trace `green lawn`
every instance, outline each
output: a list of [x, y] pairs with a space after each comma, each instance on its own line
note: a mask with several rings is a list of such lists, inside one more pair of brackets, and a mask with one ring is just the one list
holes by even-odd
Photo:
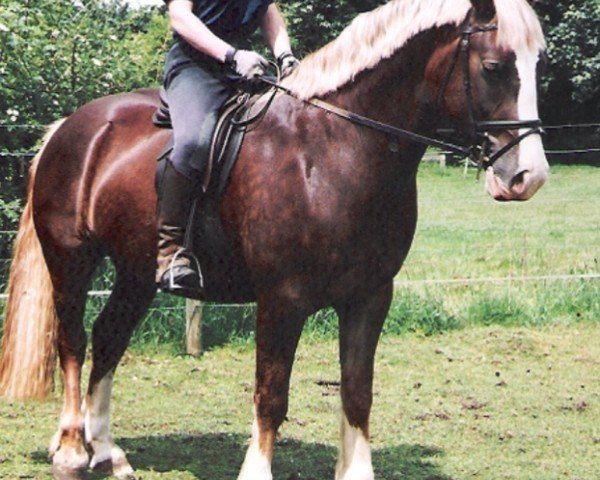
[[[600, 354], [599, 325], [586, 324], [573, 327], [556, 326], [537, 329], [479, 327], [432, 336], [384, 337], [378, 350], [372, 423], [373, 459], [377, 480], [516, 479], [520, 480], [597, 479], [600, 468]], [[113, 433], [144, 480], [173, 479], [233, 480], [242, 459], [250, 429], [254, 354], [252, 348], [217, 348], [197, 360], [187, 357], [128, 355], [116, 375]], [[336, 382], [339, 378], [336, 341], [301, 341], [292, 381], [290, 411], [279, 437], [274, 464], [274, 475], [277, 480], [332, 479], [338, 442], [339, 400]], [[61, 403], [56, 396], [49, 403], [5, 404], [0, 407], [0, 478], [51, 478], [45, 450], [54, 430]]]
[[442, 170], [435, 164], [421, 164], [418, 180], [419, 202], [419, 221], [413, 246], [406, 263], [398, 278], [404, 280], [468, 278], [473, 277], [538, 276], [590, 273], [599, 273], [600, 239], [600, 168], [588, 166], [552, 166], [549, 182], [528, 202], [497, 203], [484, 192], [484, 180], [476, 182], [474, 169], [469, 170], [467, 178], [463, 177], [461, 169], [455, 167]]

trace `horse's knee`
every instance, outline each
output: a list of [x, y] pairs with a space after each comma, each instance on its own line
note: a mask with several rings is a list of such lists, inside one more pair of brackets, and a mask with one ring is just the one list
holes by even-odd
[[182, 174], [189, 177], [194, 174], [189, 173], [194, 170], [192, 169], [200, 170], [199, 165], [192, 166], [193, 163], [203, 163], [206, 161], [207, 147], [201, 140], [198, 135], [193, 136], [186, 136], [177, 139], [177, 142], [171, 155], [170, 159], [175, 169]]

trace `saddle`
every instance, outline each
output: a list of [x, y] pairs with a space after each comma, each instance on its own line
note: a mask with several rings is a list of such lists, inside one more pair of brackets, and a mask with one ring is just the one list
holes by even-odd
[[[228, 99], [215, 117], [204, 123], [206, 131], [198, 133], [210, 141], [209, 156], [197, 197], [203, 197], [202, 202], [194, 201], [187, 225], [184, 246], [187, 251], [192, 253], [202, 280], [202, 291], [192, 298], [208, 301], [218, 299], [234, 302], [247, 302], [254, 298], [249, 273], [236, 254], [234, 247], [222, 224], [219, 213], [220, 200], [228, 184], [231, 173], [235, 165], [248, 126], [262, 118], [268, 109], [275, 95], [275, 91], [260, 108], [257, 113], [252, 114], [252, 108], [262, 95], [256, 92], [240, 91]], [[161, 102], [152, 119], [154, 124], [161, 128], [171, 129], [172, 125], [164, 92], [161, 89]], [[173, 135], [158, 158], [156, 180], [159, 182], [173, 147]]]
[[[216, 116], [208, 119], [204, 125], [205, 132], [198, 132], [204, 138], [210, 139], [209, 155], [201, 184], [203, 193], [219, 198], [226, 188], [230, 174], [237, 159], [247, 127], [255, 119], [249, 119], [251, 108], [257, 97], [252, 97], [249, 92], [239, 91], [227, 100]], [[164, 129], [172, 129], [172, 125], [170, 113], [164, 90], [160, 90], [160, 104], [152, 118], [154, 125]], [[172, 134], [165, 148], [158, 158], [157, 179], [164, 169], [164, 162], [169, 156], [173, 148], [173, 138]]]

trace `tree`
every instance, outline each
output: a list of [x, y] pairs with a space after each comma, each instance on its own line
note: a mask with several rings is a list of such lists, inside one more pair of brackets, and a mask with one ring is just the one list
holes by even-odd
[[[106, 1], [86, 0], [75, 2], [58, 2], [51, 0], [10, 1], [2, 10], [2, 19], [0, 25], [0, 73], [2, 80], [0, 87], [0, 121], [5, 124], [18, 123], [45, 125], [53, 120], [70, 114], [79, 106], [95, 97], [159, 83], [162, 66], [162, 55], [169, 37], [166, 19], [155, 10], [149, 9], [132, 10], [121, 0]], [[1, 140], [4, 147], [27, 147], [31, 145], [31, 139], [12, 136]]]
[[[561, 0], [543, 2], [536, 6], [543, 23], [548, 45], [548, 69], [544, 77], [540, 102], [540, 112], [545, 124], [563, 124], [598, 123], [600, 119], [598, 107], [600, 102], [600, 43], [598, 36], [600, 29], [600, 3], [596, 0]], [[592, 129], [582, 129], [550, 131], [545, 141], [546, 147], [550, 149], [571, 149], [598, 148], [600, 144], [600, 128]], [[599, 160], [599, 156], [587, 155], [581, 158], [575, 155], [571, 158], [578, 161], [584, 160], [592, 163]], [[561, 159], [566, 161], [568, 156]]]
[[298, 56], [303, 56], [326, 44], [333, 39], [359, 14], [373, 9], [386, 3], [386, 0], [341, 0], [334, 2], [326, 2], [315, 0], [298, 0], [282, 3], [281, 7], [287, 19], [293, 46]]
[[598, 119], [598, 106], [600, 102], [600, 79], [598, 75], [600, 68], [600, 42], [597, 35], [600, 30], [600, 3], [593, 0], [568, 0], [570, 1], [545, 2], [537, 8], [544, 24], [548, 45], [549, 70], [544, 82], [546, 105], [545, 116], [559, 121], [566, 119], [573, 121], [593, 121]]
[[[84, 103], [104, 95], [160, 84], [164, 54], [170, 41], [170, 35], [165, 15], [157, 9], [132, 9], [122, 0], [91, 0], [69, 1], [39, 0], [2, 0], [0, 22], [0, 177], [2, 195], [5, 205], [13, 205], [12, 199], [24, 196], [24, 178], [19, 174], [22, 167], [16, 162], [24, 158], [15, 157], [15, 153], [33, 150], [41, 135], [44, 126], [59, 118], [67, 116]], [[14, 228], [14, 221], [0, 212], [0, 229]]]

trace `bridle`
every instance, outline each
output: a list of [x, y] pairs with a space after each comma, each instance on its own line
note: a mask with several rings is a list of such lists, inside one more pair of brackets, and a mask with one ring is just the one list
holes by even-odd
[[[477, 165], [479, 171], [486, 169], [494, 164], [497, 160], [530, 135], [543, 133], [541, 119], [521, 120], [499, 120], [481, 121], [476, 119], [473, 98], [469, 65], [470, 41], [472, 35], [497, 30], [497, 25], [492, 23], [472, 26], [469, 25], [472, 15], [471, 9], [461, 27], [461, 38], [452, 59], [437, 97], [437, 107], [439, 108], [453, 73], [460, 59], [462, 67], [464, 92], [466, 99], [468, 119], [467, 130], [471, 140], [471, 145], [466, 147], [389, 125], [352, 112], [318, 99], [303, 100], [309, 104], [345, 119], [355, 124], [376, 130], [394, 137], [403, 139], [453, 152], [465, 157]], [[491, 150], [490, 132], [510, 129], [527, 129], [493, 154]], [[296, 98], [293, 92], [279, 83], [267, 77], [260, 77], [263, 82]]]
[[[530, 135], [543, 133], [541, 119], [521, 120], [501, 120], [481, 121], [476, 119], [473, 99], [469, 64], [470, 44], [471, 34], [483, 33], [497, 30], [497, 24], [490, 23], [481, 25], [469, 26], [472, 11], [470, 11], [461, 30], [461, 39], [456, 49], [437, 98], [437, 105], [440, 106], [452, 75], [460, 58], [463, 75], [463, 83], [467, 106], [468, 122], [468, 132], [472, 141], [468, 157], [477, 164], [478, 170], [486, 169], [494, 164], [497, 160]], [[515, 137], [500, 149], [492, 154], [489, 133], [496, 130], [527, 129], [522, 133]]]

